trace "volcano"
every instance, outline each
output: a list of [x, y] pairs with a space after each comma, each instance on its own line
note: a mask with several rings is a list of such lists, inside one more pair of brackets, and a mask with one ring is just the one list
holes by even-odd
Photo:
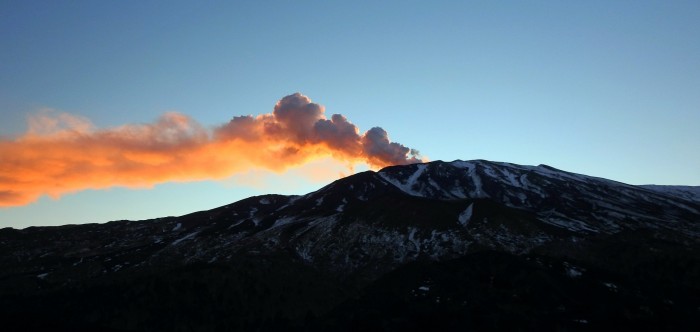
[[528, 166], [479, 160], [411, 164], [358, 173], [301, 196], [264, 195], [249, 198], [210, 210], [149, 220], [0, 230], [0, 314], [5, 330], [207, 331], [340, 330], [581, 330], [619, 329], [698, 330], [700, 321], [700, 186], [637, 186], [559, 170], [546, 165]]

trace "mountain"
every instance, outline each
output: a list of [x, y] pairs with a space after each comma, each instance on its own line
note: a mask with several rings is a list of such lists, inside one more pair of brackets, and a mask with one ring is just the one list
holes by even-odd
[[649, 189], [667, 195], [675, 196], [683, 199], [696, 201], [700, 201], [700, 187], [696, 186], [680, 186], [658, 185], [644, 185], [640, 187]]
[[178, 217], [54, 227], [32, 227], [21, 230], [0, 228], [0, 315], [10, 329], [149, 331], [153, 330], [423, 330], [427, 329], [530, 330], [594, 330], [612, 326], [688, 330], [700, 326], [697, 316], [700, 306], [700, 199], [698, 187], [638, 186], [558, 170], [545, 165], [531, 166], [476, 160], [394, 166], [349, 176], [303, 196], [266, 195], [248, 198], [222, 207]]

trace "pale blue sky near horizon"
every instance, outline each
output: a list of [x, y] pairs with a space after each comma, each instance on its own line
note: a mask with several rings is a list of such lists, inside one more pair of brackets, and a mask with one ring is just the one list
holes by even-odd
[[[350, 1], [259, 1], [2, 1], [0, 7], [0, 138], [11, 139], [27, 130], [26, 118], [45, 107], [85, 117], [103, 129], [129, 123], [148, 123], [169, 110], [184, 113], [206, 126], [221, 125], [237, 115], [269, 113], [278, 99], [298, 91], [326, 107], [327, 115], [340, 112], [363, 131], [378, 125], [386, 130], [392, 140], [417, 149], [430, 160], [483, 159], [531, 165], [547, 164], [557, 168], [632, 184], [700, 185], [700, 1]], [[0, 208], [0, 228], [162, 217], [217, 207], [249, 196], [268, 193], [305, 194], [330, 182], [294, 170], [283, 174], [256, 172], [235, 175], [229, 180], [161, 184], [149, 189], [116, 188], [84, 191], [53, 199], [46, 197], [23, 207]]]

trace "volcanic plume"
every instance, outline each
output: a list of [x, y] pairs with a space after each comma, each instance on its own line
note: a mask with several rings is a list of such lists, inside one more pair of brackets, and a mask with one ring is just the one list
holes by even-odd
[[28, 131], [19, 137], [10, 139], [0, 138], [0, 206], [16, 206], [30, 203], [44, 194], [57, 197], [65, 193], [88, 189], [98, 189], [116, 186], [145, 187], [169, 181], [187, 181], [225, 178], [234, 174], [254, 169], [266, 169], [279, 172], [320, 158], [329, 157], [351, 164], [363, 162], [373, 167], [420, 162], [418, 152], [390, 140], [386, 131], [379, 127], [373, 127], [362, 135], [357, 127], [338, 113], [326, 118], [324, 108], [298, 92], [278, 100], [272, 113], [253, 116], [235, 116], [229, 122], [209, 130], [187, 116], [179, 113], [167, 113], [151, 124], [130, 124], [112, 128], [97, 129], [86, 119], [66, 114], [44, 113], [30, 118]]

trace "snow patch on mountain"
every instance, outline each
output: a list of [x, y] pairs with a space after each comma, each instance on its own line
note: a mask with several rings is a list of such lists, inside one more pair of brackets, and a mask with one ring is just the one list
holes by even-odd
[[467, 224], [471, 218], [473, 213], [473, 203], [472, 203], [459, 215], [458, 220], [461, 225], [465, 227], [467, 226]]
[[418, 183], [418, 179], [428, 166], [427, 164], [415, 164], [416, 169], [412, 175], [407, 178], [405, 182], [401, 182], [400, 180], [393, 178], [384, 173], [380, 171], [378, 174], [385, 180], [405, 192], [411, 195], [416, 196], [422, 196], [420, 192], [414, 190], [414, 186]]
[[342, 202], [336, 209], [337, 212], [343, 212], [346, 204], [347, 204], [347, 200], [344, 198], [343, 197]]
[[173, 241], [171, 245], [177, 245], [184, 241], [189, 240], [195, 238], [199, 231], [195, 231], [195, 232], [190, 233], [174, 241]]
[[464, 190], [462, 185], [457, 178], [456, 180], [455, 178], [452, 188], [449, 189], [449, 193], [456, 198], [463, 199], [468, 197], [467, 193]]
[[277, 219], [272, 227], [278, 227], [286, 225], [291, 223], [297, 220], [296, 218], [292, 217], [282, 217], [284, 218]]

